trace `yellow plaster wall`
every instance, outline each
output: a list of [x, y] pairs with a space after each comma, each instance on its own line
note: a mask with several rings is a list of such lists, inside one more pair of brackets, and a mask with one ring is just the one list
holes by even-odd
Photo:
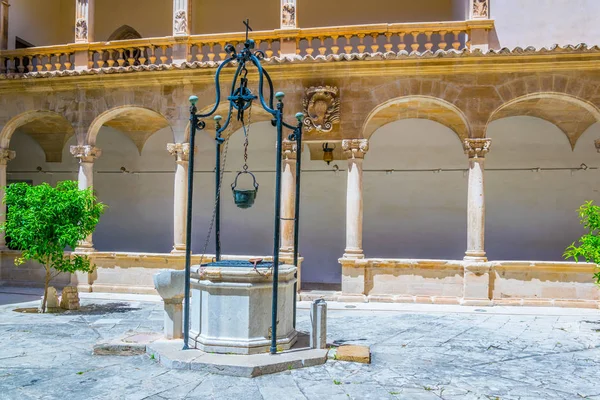
[[[15, 38], [18, 37], [36, 46], [42, 46], [67, 43], [73, 41], [74, 11], [74, 0], [12, 0], [9, 12], [9, 49], [14, 49], [15, 45]], [[67, 3], [73, 3], [72, 7], [67, 6]]]
[[172, 17], [173, 9], [172, 0], [145, 0], [142, 2], [139, 0], [101, 0], [96, 2], [95, 15], [95, 41], [106, 41], [114, 31], [123, 25], [128, 25], [135, 29], [140, 33], [142, 37], [151, 37], [172, 36]]
[[[374, 0], [368, 1], [358, 0], [298, 0], [298, 22], [300, 27], [304, 28], [311, 27], [396, 22], [416, 22], [453, 20], [453, 0], [432, 0], [425, 2], [417, 2], [410, 0]], [[193, 24], [193, 33], [198, 34], [224, 32], [238, 32], [243, 30], [242, 21], [249, 17], [253, 29], [258, 30], [276, 29], [280, 27], [279, 18], [279, 0], [241, 2], [237, 0], [194, 0], [193, 7], [193, 15], [195, 20]]]

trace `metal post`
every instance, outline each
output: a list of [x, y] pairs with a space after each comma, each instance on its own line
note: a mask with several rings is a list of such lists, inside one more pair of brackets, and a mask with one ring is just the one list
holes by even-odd
[[190, 152], [189, 157], [187, 207], [186, 222], [186, 242], [185, 275], [184, 302], [184, 341], [183, 350], [189, 349], [188, 343], [189, 339], [190, 300], [190, 280], [191, 258], [192, 224], [193, 186], [194, 157], [195, 149], [195, 138], [197, 122], [196, 112], [197, 112], [196, 104], [199, 99], [195, 96], [191, 96], [190, 101], [191, 105], [190, 110]]
[[[296, 129], [295, 136], [297, 148], [296, 163], [296, 177], [295, 200], [294, 223], [294, 244], [293, 261], [296, 268], [298, 269], [298, 264], [299, 223], [300, 201], [300, 187], [301, 170], [302, 148], [302, 121], [304, 114], [299, 113], [295, 115], [298, 120], [298, 126]], [[297, 290], [298, 284], [297, 280], [294, 284], [293, 311], [293, 327], [296, 328], [297, 302]], [[298, 270], [295, 272], [298, 279]]]
[[220, 193], [221, 161], [221, 145], [223, 140], [219, 131], [220, 129], [220, 125], [218, 121], [217, 122], [215, 139], [216, 145], [216, 163], [215, 172], [216, 170], [215, 179], [215, 257], [216, 261], [221, 261], [221, 252], [220, 229], [221, 225], [220, 222], [221, 204]]
[[275, 95], [278, 100], [276, 118], [276, 127], [277, 133], [276, 144], [276, 174], [275, 197], [274, 235], [273, 266], [273, 288], [272, 311], [272, 318], [271, 341], [270, 354], [277, 354], [277, 322], [278, 300], [278, 276], [279, 260], [280, 238], [280, 226], [281, 196], [281, 179], [282, 157], [282, 128], [283, 100], [284, 94], [279, 92]]

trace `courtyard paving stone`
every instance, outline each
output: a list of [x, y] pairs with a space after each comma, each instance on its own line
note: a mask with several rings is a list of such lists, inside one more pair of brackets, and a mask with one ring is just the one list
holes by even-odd
[[[250, 379], [210, 374], [203, 371], [180, 371], [166, 369], [147, 356], [93, 356], [92, 349], [97, 342], [114, 340], [130, 333], [154, 333], [162, 331], [162, 303], [137, 299], [121, 300], [117, 295], [109, 300], [82, 296], [82, 310], [43, 315], [17, 313], [12, 309], [32, 306], [31, 296], [4, 294], [5, 288], [0, 290], [0, 358], [0, 399], [145, 399], [149, 400], [182, 399], [445, 399], [600, 399], [600, 388], [596, 385], [600, 362], [600, 311], [575, 309], [475, 308], [448, 306], [411, 307], [397, 310], [380, 306], [347, 308], [342, 304], [331, 304], [328, 313], [328, 343], [371, 346], [372, 364], [368, 365], [330, 360], [324, 365]], [[298, 312], [298, 330], [308, 331], [310, 315], [304, 304]]]

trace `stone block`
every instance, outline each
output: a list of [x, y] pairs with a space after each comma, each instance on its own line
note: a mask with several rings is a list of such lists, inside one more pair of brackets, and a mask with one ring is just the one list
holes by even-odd
[[369, 364], [371, 363], [371, 355], [369, 346], [347, 345], [343, 345], [338, 348], [336, 352], [336, 360], [362, 363]]
[[56, 289], [53, 287], [49, 287], [47, 292], [46, 309], [48, 312], [52, 312], [57, 311], [60, 307], [59, 299], [57, 293]]
[[167, 339], [178, 339], [183, 337], [183, 308], [182, 304], [184, 293], [185, 271], [171, 270], [166, 270], [155, 274], [153, 278], [155, 287], [157, 291], [162, 298], [164, 303], [164, 334]]
[[63, 289], [60, 302], [60, 308], [68, 310], [79, 310], [80, 306], [79, 298], [78, 293], [78, 289], [72, 286], [68, 286]]

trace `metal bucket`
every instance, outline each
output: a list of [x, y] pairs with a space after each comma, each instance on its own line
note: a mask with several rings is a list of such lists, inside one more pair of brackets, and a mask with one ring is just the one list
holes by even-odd
[[[244, 209], [250, 208], [254, 204], [259, 186], [254, 175], [248, 171], [242, 171], [237, 174], [234, 182], [231, 186], [235, 203], [237, 207]], [[252, 176], [254, 189], [241, 190], [236, 188], [238, 179], [241, 174], [249, 174]]]

